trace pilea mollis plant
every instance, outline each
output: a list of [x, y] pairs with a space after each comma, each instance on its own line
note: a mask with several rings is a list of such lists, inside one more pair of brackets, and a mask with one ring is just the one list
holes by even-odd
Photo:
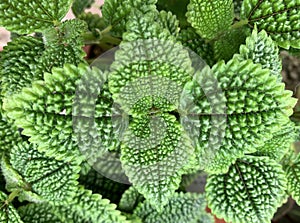
[[[210, 208], [213, 214], [229, 223], [262, 223], [271, 221], [278, 208], [282, 206], [290, 196], [300, 205], [300, 157], [292, 146], [299, 134], [297, 122], [290, 119], [297, 101], [285, 87], [281, 76], [282, 64], [279, 54], [282, 49], [297, 51], [300, 47], [300, 0], [105, 0], [101, 8], [101, 15], [84, 12], [93, 4], [93, 0], [0, 0], [0, 25], [11, 31], [11, 40], [1, 53], [0, 68], [1, 94], [0, 146], [1, 162], [0, 187], [0, 222], [15, 223], [130, 223], [205, 223], [214, 222], [214, 216], [205, 212], [206, 207]], [[204, 193], [190, 193], [186, 188], [201, 175], [207, 178]], [[74, 19], [63, 21], [70, 7], [75, 15]]]

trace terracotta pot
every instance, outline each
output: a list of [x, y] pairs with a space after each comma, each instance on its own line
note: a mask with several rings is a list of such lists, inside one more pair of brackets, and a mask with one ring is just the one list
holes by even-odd
[[[215, 223], [226, 223], [223, 219], [219, 219], [215, 216], [214, 215], [215, 221]], [[210, 210], [207, 206], [206, 211], [209, 213], [211, 213], [211, 208]]]

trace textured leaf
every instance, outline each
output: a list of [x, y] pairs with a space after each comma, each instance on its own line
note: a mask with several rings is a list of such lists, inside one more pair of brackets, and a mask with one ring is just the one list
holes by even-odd
[[[197, 66], [199, 62], [199, 57], [203, 59], [209, 66], [213, 66], [215, 64], [213, 48], [211, 44], [205, 42], [205, 40], [200, 37], [195, 31], [193, 28], [189, 27], [189, 28], [182, 30], [181, 31], [178, 37], [178, 39], [183, 45], [184, 46], [189, 48], [189, 50], [190, 56], [193, 62], [193, 66]], [[196, 55], [193, 54], [196, 53]]]
[[77, 191], [77, 196], [73, 199], [73, 202], [69, 203], [69, 206], [62, 205], [58, 205], [57, 207], [63, 217], [67, 218], [66, 222], [75, 223], [97, 223], [101, 222], [106, 223], [129, 223], [124, 216], [121, 215], [120, 211], [116, 210], [116, 205], [111, 203], [106, 199], [102, 199], [102, 196], [99, 194], [92, 194], [92, 192], [88, 190], [83, 190], [85, 189], [81, 188]]
[[11, 223], [23, 223], [23, 222], [20, 217], [16, 210], [12, 205], [12, 204], [6, 202], [8, 197], [7, 196], [6, 194], [1, 191], [0, 192], [0, 222]]
[[3, 26], [10, 31], [16, 32], [20, 34], [29, 34], [33, 32], [40, 32], [44, 30], [49, 27], [56, 25], [67, 13], [73, 0], [54, 0], [50, 1], [44, 0], [24, 0], [20, 1], [2, 0], [0, 4], [0, 11], [2, 12], [0, 15], [0, 25]]
[[[232, 58], [234, 54], [239, 52], [240, 45], [245, 43], [247, 37], [249, 33], [249, 29], [246, 27], [239, 27], [241, 28], [231, 29], [223, 34], [219, 39], [215, 41], [214, 46], [214, 53], [215, 59], [216, 61], [223, 60], [227, 61], [231, 59], [233, 59]], [[249, 58], [243, 58], [245, 60]]]
[[[44, 76], [45, 81], [37, 81], [33, 83], [31, 88], [24, 88], [22, 92], [13, 96], [12, 98], [7, 99], [4, 106], [7, 112], [9, 117], [15, 120], [16, 125], [24, 129], [22, 133], [30, 137], [30, 142], [38, 144], [38, 150], [43, 151], [49, 156], [54, 157], [59, 160], [63, 160], [81, 159], [82, 156], [77, 146], [86, 143], [86, 147], [81, 147], [83, 149], [89, 146], [88, 142], [93, 143], [97, 137], [102, 140], [104, 145], [111, 145], [112, 137], [111, 138], [112, 130], [110, 110], [112, 102], [108, 91], [100, 92], [99, 86], [105, 81], [102, 72], [96, 68], [91, 70], [88, 65], [81, 64], [77, 68], [73, 65], [65, 65], [64, 68], [54, 68], [52, 74], [46, 72]], [[83, 75], [88, 79], [95, 80], [88, 88], [79, 81]], [[96, 126], [91, 126], [90, 123], [94, 123], [94, 114], [97, 117]], [[96, 131], [100, 136], [94, 136], [92, 130]], [[96, 113], [91, 115], [93, 108], [96, 109]], [[96, 148], [99, 149], [100, 144], [96, 144]], [[78, 95], [75, 94], [78, 86]], [[74, 118], [74, 130], [72, 120]], [[74, 110], [72, 117], [72, 108]]]
[[235, 16], [236, 18], [240, 18], [240, 14], [243, 1], [244, 0], [233, 0], [234, 6], [234, 10]]
[[146, 1], [140, 0], [126, 0], [122, 1], [114, 0], [106, 0], [103, 5], [102, 8], [102, 12], [103, 18], [104, 18], [107, 25], [111, 25], [113, 29], [114, 34], [121, 37], [124, 32], [125, 32], [126, 28], [126, 24], [132, 11], [132, 10], [136, 9], [141, 11], [144, 14], [155, 9], [155, 6], [156, 0], [150, 0]]
[[99, 36], [100, 36], [100, 31], [105, 29], [106, 27], [104, 20], [104, 18], [99, 16], [98, 14], [93, 14], [89, 12], [87, 13], [79, 14], [78, 19], [82, 20], [86, 22], [88, 26], [88, 30], [92, 32], [96, 37]]
[[[293, 199], [298, 203], [296, 204], [300, 204], [300, 187], [299, 189], [300, 181], [300, 155], [298, 154], [296, 157], [296, 158], [289, 160], [292, 161], [287, 164], [289, 165], [284, 165], [286, 174], [288, 181], [287, 185], [288, 189], [288, 191], [291, 195]], [[288, 160], [286, 156], [286, 160]]]
[[291, 147], [292, 143], [295, 142], [299, 132], [299, 128], [295, 127], [295, 125], [293, 122], [289, 121], [289, 122], [282, 126], [282, 127], [279, 131], [274, 133], [272, 138], [266, 141], [264, 145], [264, 146], [257, 148], [257, 150], [256, 154], [261, 155], [268, 156], [272, 159], [279, 161], [281, 160]]
[[124, 192], [119, 203], [118, 208], [120, 210], [124, 212], [131, 213], [132, 213], [135, 208], [136, 208], [138, 204], [144, 200], [144, 198], [132, 185], [129, 189]]
[[216, 37], [220, 33], [227, 30], [233, 22], [234, 14], [233, 4], [232, 0], [191, 0], [188, 6], [188, 11], [186, 15], [188, 19], [188, 21], [196, 31], [202, 38], [208, 39], [212, 39]]
[[179, 27], [179, 22], [176, 17], [176, 16], [172, 14], [172, 13], [168, 11], [169, 12], [164, 11], [160, 11], [157, 19], [159, 23], [160, 23], [162, 27], [167, 29], [173, 36], [177, 36], [179, 32], [180, 28]]
[[196, 223], [200, 218], [205, 209], [206, 203], [204, 196], [200, 194], [182, 193], [176, 193], [171, 197], [169, 202], [164, 208], [163, 212], [159, 212], [152, 206], [151, 206], [150, 202], [146, 201], [141, 204], [135, 209], [134, 214], [141, 218], [143, 223], [172, 223], [176, 222], [185, 223]]
[[198, 223], [213, 223], [215, 222], [215, 218], [210, 214], [206, 213], [203, 213], [200, 218], [197, 222]]
[[121, 161], [126, 174], [133, 185], [148, 201], [159, 209], [168, 202], [168, 200], [179, 186], [181, 179], [181, 175], [187, 173], [194, 158], [193, 154], [194, 150], [189, 139], [186, 135], [174, 116], [166, 114], [159, 114], [152, 117], [135, 118], [124, 135], [124, 141], [121, 150]]
[[[79, 163], [58, 161], [53, 158], [50, 158], [41, 153], [36, 150], [32, 144], [23, 143], [17, 145], [11, 152], [10, 157], [10, 161], [12, 168], [18, 172], [22, 176], [23, 180], [27, 185], [27, 188], [19, 188], [19, 182], [15, 185], [8, 185], [7, 187], [11, 188], [16, 187], [15, 189], [21, 189], [28, 190], [28, 186], [31, 191], [39, 195], [45, 199], [49, 201], [60, 201], [72, 198], [77, 188], [77, 180], [80, 176], [78, 174], [80, 170]], [[8, 175], [4, 173], [5, 176]]]
[[220, 218], [224, 218], [226, 222], [239, 223], [255, 223], [253, 222], [269, 223], [271, 220], [278, 207], [282, 206], [283, 197], [285, 197], [286, 179], [283, 171], [280, 165], [267, 157], [261, 157], [247, 156], [239, 160], [229, 168], [228, 173], [219, 175], [211, 175], [208, 179], [206, 187], [206, 194], [208, 205], [216, 216]]
[[2, 95], [7, 96], [20, 92], [23, 87], [30, 86], [31, 82], [35, 80], [41, 79], [42, 74], [37, 74], [36, 69], [39, 59], [44, 51], [44, 45], [42, 39], [40, 38], [28, 36], [24, 36], [22, 37], [16, 38], [5, 47], [4, 48], [1, 58], [1, 79], [2, 83], [1, 85]]
[[300, 8], [300, 3], [298, 0], [294, 1], [290, 0], [281, 1], [273, 0], [264, 0], [266, 1], [258, 0], [244, 0], [243, 3], [241, 13], [241, 17], [248, 20], [250, 26], [253, 27], [257, 25], [258, 30], [265, 30], [278, 45], [282, 47], [287, 49], [291, 46], [296, 48], [300, 48], [300, 22], [299, 24], [300, 16], [299, 12]]
[[205, 171], [212, 173], [226, 173], [230, 164], [235, 162], [236, 158], [241, 157], [246, 153], [252, 153], [256, 151], [257, 147], [263, 146], [264, 142], [272, 137], [272, 133], [278, 131], [281, 125], [285, 124], [292, 113], [292, 109], [295, 104], [296, 100], [291, 97], [293, 93], [284, 90], [284, 84], [277, 82], [276, 77], [270, 74], [269, 70], [261, 69], [260, 65], [256, 65], [250, 60], [240, 62], [235, 58], [226, 64], [224, 62], [220, 62], [214, 66], [211, 70], [207, 67], [196, 74], [193, 81], [187, 84], [183, 93], [181, 103], [180, 110], [182, 111], [181, 122], [190, 137], [195, 143], [198, 152], [200, 165], [205, 168]]
[[76, 17], [84, 12], [86, 8], [87, 9], [90, 8], [95, 1], [96, 0], [74, 0], [72, 7], [72, 10], [74, 14]]
[[282, 66], [282, 62], [279, 55], [279, 50], [277, 46], [274, 41], [270, 38], [264, 30], [258, 33], [256, 28], [254, 29], [251, 36], [246, 39], [246, 44], [240, 47], [240, 59], [243, 60], [251, 59], [254, 63], [262, 65], [262, 68], [266, 68], [270, 70], [272, 74], [277, 77], [280, 82], [282, 78], [281, 74]]

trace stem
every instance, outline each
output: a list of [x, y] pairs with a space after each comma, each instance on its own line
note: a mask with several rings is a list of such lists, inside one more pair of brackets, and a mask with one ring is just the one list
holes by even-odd
[[7, 203], [11, 203], [19, 194], [21, 191], [22, 190], [14, 190], [14, 191], [10, 193], [6, 201]]
[[232, 29], [236, 29], [248, 24], [248, 19], [244, 19], [246, 20], [242, 20], [236, 23], [231, 26]]
[[109, 25], [109, 26], [105, 28], [105, 29], [100, 32], [101, 35], [105, 35], [105, 34], [109, 33], [112, 28], [112, 25]]

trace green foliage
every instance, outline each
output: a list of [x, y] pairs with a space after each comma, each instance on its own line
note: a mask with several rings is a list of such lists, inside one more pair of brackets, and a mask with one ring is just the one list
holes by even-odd
[[254, 29], [251, 36], [246, 39], [246, 45], [241, 45], [240, 50], [240, 61], [251, 59], [254, 63], [262, 65], [262, 68], [266, 68], [270, 70], [272, 74], [277, 77], [280, 82], [282, 78], [281, 76], [282, 64], [281, 60], [279, 56], [279, 50], [276, 44], [268, 35], [266, 31], [262, 31], [258, 33], [257, 29]]
[[105, 25], [104, 19], [97, 14], [93, 14], [89, 12], [90, 13], [84, 13], [79, 15], [78, 18], [81, 20], [85, 21], [87, 24], [89, 32], [90, 31], [96, 36], [100, 36], [101, 30], [104, 30], [106, 26]]
[[[212, 173], [226, 173], [230, 164], [235, 162], [236, 158], [242, 157], [246, 153], [252, 153], [256, 151], [256, 148], [263, 145], [266, 139], [270, 139], [273, 133], [280, 129], [280, 125], [285, 124], [292, 113], [292, 109], [297, 101], [291, 97], [292, 92], [284, 91], [284, 85], [277, 82], [275, 76], [271, 75], [270, 71], [261, 69], [260, 65], [255, 65], [252, 61], [248, 60], [241, 62], [235, 58], [226, 64], [222, 62], [217, 63], [211, 70], [207, 67], [195, 75], [194, 80], [186, 85], [181, 109], [187, 114], [193, 114], [194, 118], [185, 123], [184, 117], [181, 122], [186, 126], [190, 126], [187, 130], [194, 141], [199, 152], [197, 153], [201, 166], [204, 166], [205, 171]], [[215, 136], [212, 142], [209, 140], [211, 136]], [[215, 149], [211, 150], [212, 144]]]
[[141, 202], [145, 199], [144, 198], [132, 185], [129, 189], [124, 192], [119, 203], [118, 208], [120, 210], [128, 213], [132, 213], [140, 202]]
[[220, 33], [224, 31], [229, 28], [232, 23], [234, 16], [233, 4], [232, 0], [203, 0], [205, 1], [197, 0], [191, 0], [188, 6], [188, 11], [186, 15], [188, 19], [188, 21], [200, 36], [205, 39], [212, 39], [216, 37]]
[[300, 8], [300, 2], [288, 0], [284, 1], [268, 0], [264, 1], [250, 0], [244, 0], [242, 5], [241, 16], [244, 19], [248, 19], [248, 22], [251, 27], [257, 26], [258, 30], [265, 30], [278, 45], [284, 48], [289, 49], [290, 46], [296, 48], [300, 48], [300, 44], [299, 40], [300, 36], [300, 24], [299, 22], [300, 16], [299, 12]]
[[[194, 158], [193, 154], [194, 150], [189, 139], [186, 135], [174, 116], [163, 114], [159, 114], [148, 117], [135, 118], [124, 135], [124, 141], [121, 150], [121, 162], [126, 174], [135, 187], [148, 201], [159, 209], [168, 202], [168, 200], [179, 186], [182, 174], [186, 174], [190, 167]], [[185, 151], [180, 149], [185, 147]], [[162, 193], [157, 193], [159, 191]]]
[[21, 34], [29, 34], [33, 32], [39, 32], [43, 31], [47, 28], [55, 25], [60, 22], [62, 18], [66, 15], [73, 0], [54, 0], [50, 1], [46, 0], [26, 0], [18, 1], [2, 0], [0, 4], [0, 11], [2, 12], [0, 15], [0, 25], [3, 26], [9, 30]]
[[11, 223], [23, 223], [23, 222], [18, 214], [16, 210], [11, 203], [9, 203], [7, 195], [1, 191], [0, 192], [0, 222]]
[[208, 205], [219, 218], [224, 218], [226, 222], [238, 223], [261, 222], [266, 223], [270, 221], [277, 208], [282, 205], [285, 195], [285, 190], [287, 182], [286, 178], [281, 166], [273, 160], [266, 157], [262, 157], [246, 156], [232, 165], [226, 174], [216, 175], [211, 175], [208, 179], [206, 186], [206, 194]]
[[157, 20], [161, 25], [163, 27], [167, 29], [172, 35], [176, 37], [178, 34], [180, 29], [179, 26], [179, 22], [176, 17], [176, 16], [171, 13], [172, 12], [161, 11], [160, 12]]
[[72, 10], [75, 16], [78, 16], [84, 12], [84, 10], [91, 7], [95, 0], [74, 0], [72, 7]]
[[150, 203], [146, 201], [142, 203], [135, 209], [134, 214], [135, 215], [142, 219], [142, 223], [171, 223], [175, 222], [186, 223], [197, 222], [197, 220], [200, 220], [204, 212], [206, 202], [203, 195], [187, 193], [186, 194], [182, 193], [175, 193], [172, 197], [168, 203], [164, 208], [163, 213], [157, 211]]

